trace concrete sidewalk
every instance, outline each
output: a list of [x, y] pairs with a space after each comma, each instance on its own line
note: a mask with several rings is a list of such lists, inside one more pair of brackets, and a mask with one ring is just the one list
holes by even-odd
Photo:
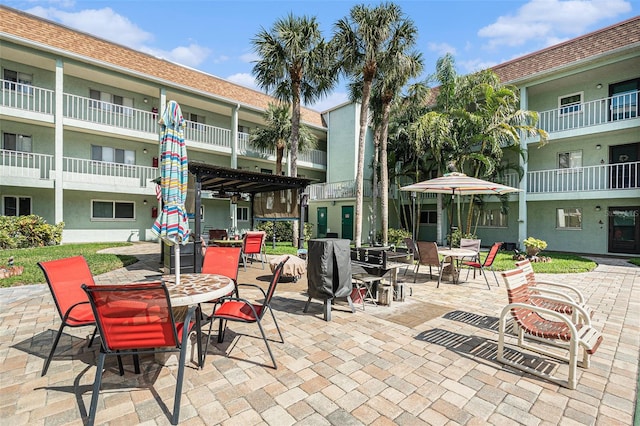
[[[267, 316], [264, 323], [279, 369], [268, 368], [270, 360], [256, 326], [230, 324], [224, 344], [210, 343], [205, 369], [199, 370], [190, 363], [185, 372], [180, 424], [207, 425], [277, 425], [300, 424], [317, 425], [574, 424], [631, 425], [633, 421], [637, 393], [640, 344], [640, 269], [617, 259], [597, 259], [598, 266], [593, 272], [544, 277], [580, 287], [596, 312], [592, 321], [602, 331], [605, 339], [588, 370], [578, 369], [578, 388], [572, 391], [505, 367], [496, 361], [497, 318], [506, 301], [505, 289], [489, 279], [493, 289], [487, 290], [483, 277], [458, 285], [443, 283], [438, 290], [422, 269], [415, 285], [411, 272], [400, 277], [412, 291], [405, 302], [395, 302], [389, 307], [368, 305], [352, 314], [343, 301], [334, 306], [331, 323], [323, 321], [321, 301], [312, 302], [309, 313], [302, 312], [306, 299], [306, 280], [280, 283], [272, 304], [286, 343], [277, 343], [277, 331]], [[87, 413], [95, 371], [96, 347], [86, 348], [90, 328], [66, 329], [46, 377], [39, 376], [59, 322], [46, 284], [0, 289], [0, 402], [3, 424], [80, 424]], [[140, 376], [128, 365], [125, 377], [118, 376], [115, 364], [107, 366], [95, 424], [167, 424], [177, 371], [147, 361]], [[126, 282], [156, 279], [160, 273], [158, 244], [139, 244], [119, 249], [121, 253], [134, 254], [142, 260], [134, 265], [96, 277], [97, 282]], [[258, 262], [240, 269], [240, 282], [267, 281], [271, 271]], [[556, 368], [556, 362], [548, 360], [549, 368]]]

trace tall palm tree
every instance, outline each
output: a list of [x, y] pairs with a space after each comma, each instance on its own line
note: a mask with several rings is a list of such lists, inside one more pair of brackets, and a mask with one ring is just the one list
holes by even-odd
[[378, 71], [378, 65], [390, 46], [390, 37], [394, 32], [394, 28], [402, 23], [403, 17], [399, 6], [391, 3], [384, 3], [372, 9], [364, 5], [356, 5], [350, 11], [349, 17], [339, 20], [335, 25], [334, 35], [332, 40], [342, 71], [352, 79], [362, 81], [361, 112], [360, 110], [358, 145], [358, 156], [356, 178], [355, 243], [356, 247], [361, 247], [363, 210], [364, 158], [365, 139], [368, 119], [371, 88]]
[[[251, 132], [249, 139], [250, 144], [254, 147], [260, 149], [276, 151], [276, 175], [282, 175], [282, 162], [286, 148], [288, 148], [292, 130], [291, 115], [291, 109], [289, 104], [270, 104], [265, 112], [263, 117], [266, 125]], [[315, 148], [317, 139], [306, 126], [301, 125], [299, 131], [299, 151], [303, 152]]]
[[301, 100], [308, 104], [315, 102], [330, 91], [337, 82], [334, 63], [320, 31], [315, 17], [296, 17], [289, 13], [287, 17], [276, 21], [270, 31], [261, 29], [252, 41], [254, 49], [260, 57], [252, 70], [257, 82], [262, 89], [269, 91], [280, 101], [290, 103], [292, 107], [290, 144], [291, 166], [291, 176], [297, 176], [297, 159], [299, 146], [301, 111]]

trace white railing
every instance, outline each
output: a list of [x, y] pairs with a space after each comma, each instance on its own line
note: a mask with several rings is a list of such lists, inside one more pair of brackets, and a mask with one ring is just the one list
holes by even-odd
[[231, 130], [186, 120], [185, 135], [185, 140], [192, 141], [215, 146], [227, 148], [231, 147]]
[[84, 97], [70, 94], [64, 94], [63, 101], [63, 112], [65, 117], [87, 122], [109, 126], [124, 129], [149, 133], [158, 133], [158, 117], [156, 113]]
[[145, 187], [152, 185], [151, 181], [160, 175], [157, 168], [145, 166], [133, 165], [91, 160], [76, 158], [64, 157], [63, 162], [63, 168], [67, 180], [85, 182], [91, 182], [95, 181], [85, 177], [112, 178], [121, 178], [131, 183], [133, 181], [137, 182], [135, 186]]
[[610, 164], [564, 169], [557, 169], [528, 172], [527, 193], [546, 193], [580, 191], [601, 191], [615, 189], [627, 189], [640, 188], [640, 162], [631, 162], [629, 163]]
[[308, 162], [312, 164], [324, 165], [325, 166], [327, 165], [327, 161], [326, 152], [316, 149], [312, 150], [298, 153], [298, 160]]
[[1, 149], [0, 152], [0, 164], [1, 166], [0, 175], [5, 176], [26, 178], [49, 179], [54, 168], [54, 159], [52, 155], [23, 152]]
[[[350, 198], [355, 198], [356, 194], [356, 180], [350, 180], [348, 181], [344, 181], [329, 183], [313, 184], [308, 187], [308, 192], [311, 200], [335, 199]], [[370, 180], [364, 180], [364, 197], [372, 197], [372, 186]]]
[[592, 101], [573, 106], [539, 112], [539, 127], [549, 133], [563, 131], [604, 124], [616, 121], [631, 119], [639, 116], [638, 97], [640, 92], [636, 91]]
[[0, 102], [0, 106], [15, 108], [38, 113], [53, 114], [54, 110], [54, 91], [37, 87], [30, 85], [18, 83], [6, 80], [0, 80], [2, 87]]

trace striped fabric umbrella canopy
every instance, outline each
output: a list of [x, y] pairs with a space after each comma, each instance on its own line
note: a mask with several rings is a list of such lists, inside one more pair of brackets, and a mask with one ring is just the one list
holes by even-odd
[[519, 189], [500, 184], [479, 179], [467, 176], [466, 174], [454, 172], [446, 174], [444, 176], [405, 186], [399, 189], [403, 191], [450, 194], [455, 195], [490, 194], [500, 195], [520, 191]]
[[167, 105], [159, 121], [161, 125], [160, 140], [161, 149], [160, 164], [161, 180], [157, 197], [163, 201], [162, 211], [152, 226], [152, 232], [171, 245], [175, 245], [175, 255], [176, 281], [179, 281], [179, 248], [188, 242], [190, 231], [185, 205], [187, 193], [188, 173], [188, 166], [186, 145], [184, 139], [184, 128], [186, 124], [178, 103], [172, 100]]

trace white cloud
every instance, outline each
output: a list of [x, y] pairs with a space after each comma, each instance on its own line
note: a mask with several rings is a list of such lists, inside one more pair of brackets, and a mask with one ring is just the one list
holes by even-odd
[[257, 61], [260, 60], [260, 56], [258, 54], [251, 52], [244, 54], [240, 56], [240, 60], [243, 62], [248, 63], [252, 63]]
[[254, 89], [259, 90], [254, 77], [248, 73], [237, 73], [225, 78], [234, 83], [247, 87]]
[[482, 70], [487, 69], [498, 64], [500, 62], [493, 61], [489, 61], [481, 59], [473, 59], [469, 60], [456, 62], [462, 74], [467, 74], [476, 72]]
[[452, 54], [454, 57], [456, 54], [456, 48], [447, 43], [436, 43], [432, 42], [427, 44], [427, 46], [429, 50], [434, 52], [438, 54], [439, 56], [443, 56], [448, 53]]
[[549, 46], [560, 40], [564, 40], [587, 32], [591, 26], [602, 20], [616, 17], [631, 10], [631, 5], [629, 1], [621, 0], [532, 0], [519, 8], [515, 15], [500, 16], [494, 23], [484, 27], [478, 31], [478, 36], [488, 39], [487, 48], [494, 49], [504, 46], [520, 46], [533, 40], [544, 46]]
[[178, 46], [168, 50], [157, 49], [151, 45], [155, 38], [153, 34], [143, 30], [127, 18], [115, 12], [109, 7], [98, 9], [87, 9], [75, 12], [68, 12], [54, 8], [36, 7], [26, 11], [43, 18], [59, 22], [64, 25], [120, 44], [134, 49], [184, 65], [192, 67], [200, 65], [211, 53], [210, 49], [194, 43], [184, 46]]

